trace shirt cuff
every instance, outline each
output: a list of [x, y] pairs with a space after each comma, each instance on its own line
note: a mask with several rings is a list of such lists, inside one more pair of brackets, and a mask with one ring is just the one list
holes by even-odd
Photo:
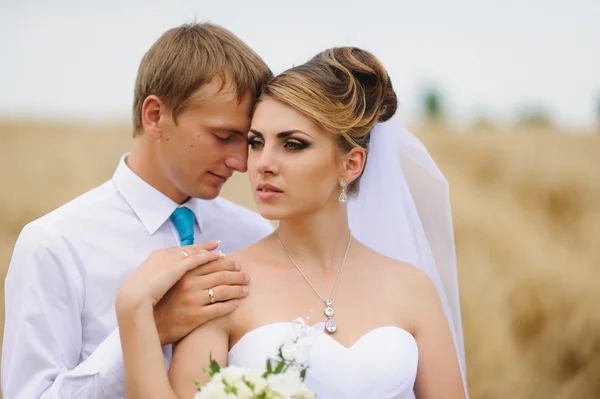
[[89, 367], [96, 368], [99, 372], [100, 380], [103, 392], [112, 391], [115, 395], [125, 397], [125, 389], [124, 368], [122, 350], [118, 327], [98, 346], [86, 361]]

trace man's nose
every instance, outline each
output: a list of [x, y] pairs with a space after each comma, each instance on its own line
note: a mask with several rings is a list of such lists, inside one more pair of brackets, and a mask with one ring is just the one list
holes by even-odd
[[237, 145], [233, 148], [229, 148], [230, 152], [227, 157], [225, 162], [226, 166], [230, 168], [238, 171], [243, 173], [247, 171], [248, 146], [244, 142], [243, 145]]

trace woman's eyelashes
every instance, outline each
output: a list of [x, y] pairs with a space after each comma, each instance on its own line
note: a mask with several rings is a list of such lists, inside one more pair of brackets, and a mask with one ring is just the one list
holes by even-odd
[[250, 148], [254, 150], [259, 148], [263, 145], [262, 141], [257, 138], [257, 136], [250, 136], [248, 139], [248, 144]]
[[306, 142], [298, 139], [287, 139], [284, 144], [284, 148], [291, 151], [295, 151], [304, 149], [308, 147], [310, 145]]
[[[283, 141], [283, 149], [290, 151], [298, 151], [309, 147], [311, 145], [307, 142], [296, 138], [288, 138]], [[260, 148], [264, 146], [264, 142], [256, 136], [251, 136], [248, 140], [248, 144], [251, 149], [255, 150]]]

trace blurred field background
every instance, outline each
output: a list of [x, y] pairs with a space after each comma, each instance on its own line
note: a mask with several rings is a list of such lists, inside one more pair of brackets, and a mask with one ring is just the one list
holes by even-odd
[[[450, 182], [458, 250], [459, 272], [470, 392], [472, 399], [513, 398], [600, 398], [600, 301], [600, 245], [600, 180], [599, 176], [600, 135], [569, 134], [548, 128], [522, 128], [509, 131], [491, 131], [481, 128], [458, 132], [438, 126], [423, 126], [411, 128], [427, 146]], [[17, 235], [25, 224], [111, 177], [120, 156], [131, 147], [129, 127], [14, 123], [0, 123], [0, 210], [0, 273], [4, 276]], [[246, 175], [237, 174], [224, 188], [223, 196], [254, 209]]]
[[[194, 0], [86, 2], [28, 0], [24, 2], [0, 2], [0, 216], [0, 275], [3, 281], [17, 236], [24, 225], [110, 178], [121, 155], [131, 147], [130, 125], [118, 121], [130, 121], [133, 86], [140, 59], [153, 42], [167, 29], [193, 20], [215, 22], [233, 31], [259, 53], [276, 73], [305, 61], [329, 46], [356, 45], [374, 52], [387, 67], [402, 105], [401, 116], [411, 131], [423, 141], [450, 182], [457, 247], [470, 396], [475, 399], [600, 399], [600, 132], [600, 54], [598, 50], [600, 1], [529, 0], [498, 3], [478, 0], [400, 2], [351, 0], [337, 1], [305, 0], [293, 3], [264, 0], [257, 2], [199, 2]], [[246, 176], [238, 174], [224, 187], [223, 196], [254, 209]], [[4, 323], [4, 312], [0, 312], [0, 329]]]

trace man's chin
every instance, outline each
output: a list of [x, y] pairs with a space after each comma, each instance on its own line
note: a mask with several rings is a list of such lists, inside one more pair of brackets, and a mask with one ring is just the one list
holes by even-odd
[[221, 190], [221, 186], [203, 186], [194, 190], [193, 197], [204, 200], [210, 200], [214, 199], [220, 195]]

